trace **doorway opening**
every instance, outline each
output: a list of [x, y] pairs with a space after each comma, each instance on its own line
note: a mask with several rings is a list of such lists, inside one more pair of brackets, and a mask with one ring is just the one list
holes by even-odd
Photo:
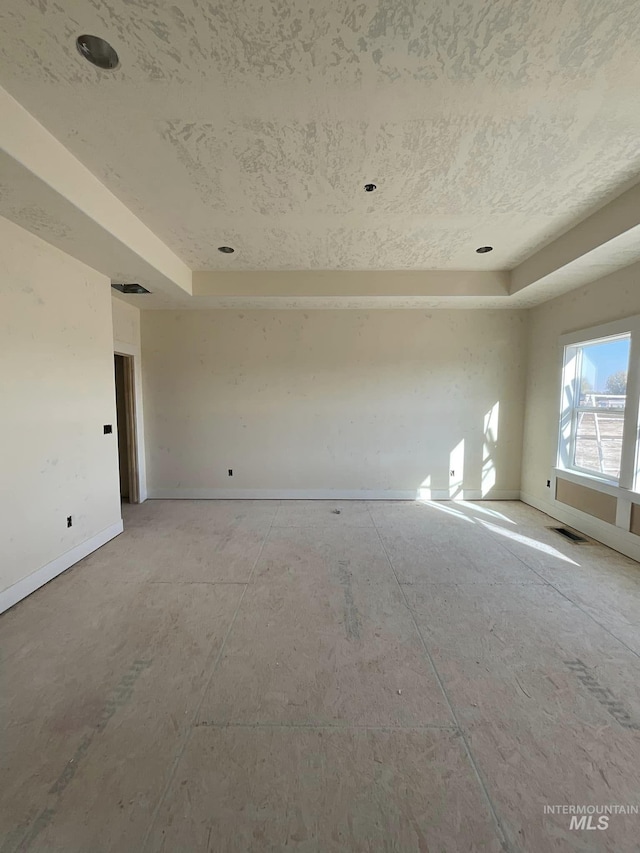
[[117, 420], [118, 449], [121, 501], [131, 503], [139, 503], [139, 481], [136, 424], [134, 356], [115, 353], [114, 362]]

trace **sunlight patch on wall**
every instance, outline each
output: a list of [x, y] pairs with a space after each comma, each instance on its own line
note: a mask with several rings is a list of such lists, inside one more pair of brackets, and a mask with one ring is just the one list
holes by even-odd
[[425, 478], [418, 490], [417, 494], [417, 498], [421, 500], [431, 500], [431, 479], [430, 475]]
[[463, 438], [450, 453], [449, 468], [450, 473], [449, 480], [449, 494], [451, 499], [463, 499], [464, 467], [464, 451], [465, 443]]
[[485, 415], [484, 420], [484, 431], [483, 454], [481, 491], [482, 497], [486, 496], [496, 483], [495, 454], [498, 439], [499, 417], [499, 402], [498, 400]]

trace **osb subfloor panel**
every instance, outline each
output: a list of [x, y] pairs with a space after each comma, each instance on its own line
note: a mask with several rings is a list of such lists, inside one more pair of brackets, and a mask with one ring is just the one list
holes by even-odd
[[640, 566], [598, 544], [575, 545], [547, 529], [551, 519], [520, 503], [464, 503], [153, 501], [125, 508], [125, 533], [0, 617], [1, 680], [0, 851], [223, 853], [227, 851], [447, 851], [637, 851], [640, 847], [640, 815], [611, 815], [606, 829], [571, 828], [571, 815], [545, 813], [545, 806], [637, 806], [640, 790]]

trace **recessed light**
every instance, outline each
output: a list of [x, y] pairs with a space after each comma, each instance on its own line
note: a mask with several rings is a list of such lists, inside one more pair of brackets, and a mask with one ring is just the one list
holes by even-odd
[[367, 192], [371, 192], [375, 191], [378, 187], [374, 184], [372, 183], [368, 183], [364, 185], [364, 190]]
[[483, 246], [476, 249], [476, 253], [482, 254], [487, 253], [493, 251], [493, 247], [491, 246]]
[[117, 54], [113, 47], [105, 40], [96, 36], [86, 34], [79, 36], [76, 40], [76, 46], [80, 54], [92, 64], [104, 70], [112, 70], [118, 67], [119, 63], [119, 59]]
[[151, 292], [138, 283], [112, 283], [111, 287], [124, 294], [147, 294]]
[[222, 253], [229, 254], [234, 253], [235, 250], [231, 247], [227, 246], [220, 246], [219, 248], [218, 246], [218, 251]]

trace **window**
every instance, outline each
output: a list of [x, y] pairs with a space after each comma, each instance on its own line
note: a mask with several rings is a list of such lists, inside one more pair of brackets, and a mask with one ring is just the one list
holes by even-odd
[[[631, 356], [632, 341], [639, 318], [631, 318], [627, 321], [602, 327], [563, 339], [564, 349], [561, 416], [558, 464], [562, 469], [586, 474], [629, 489], [635, 488], [636, 442], [638, 419], [638, 393], [627, 395], [627, 388], [638, 388], [637, 378], [632, 375], [635, 369]], [[627, 329], [620, 333], [600, 334], [596, 332], [617, 330], [621, 325]]]
[[626, 393], [630, 346], [630, 334], [598, 341], [590, 342], [568, 348], [570, 360], [575, 359], [575, 365], [570, 365], [569, 372], [574, 376], [572, 393], [573, 401], [572, 411], [570, 468], [582, 470], [618, 481], [620, 474]]

